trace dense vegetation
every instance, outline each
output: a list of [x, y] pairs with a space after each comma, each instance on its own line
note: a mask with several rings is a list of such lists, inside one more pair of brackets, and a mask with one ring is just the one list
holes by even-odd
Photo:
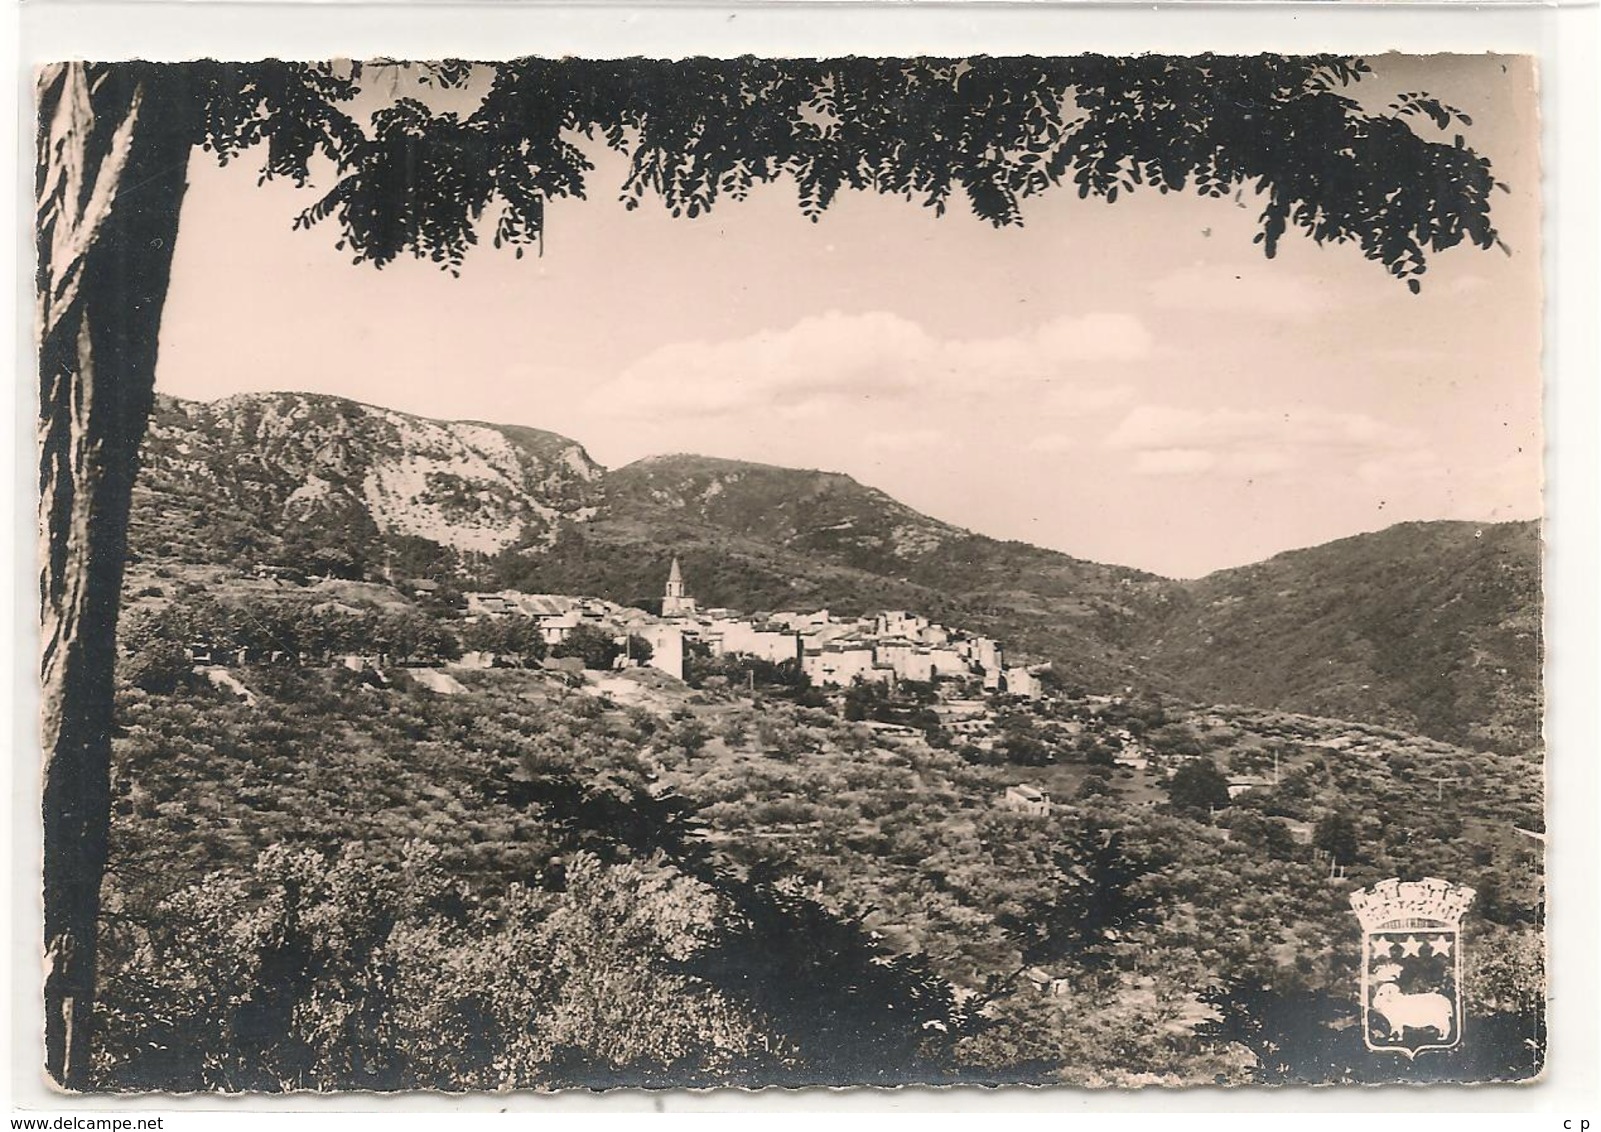
[[588, 594], [647, 608], [659, 597], [669, 561], [677, 554], [702, 605], [752, 610], [827, 608], [846, 615], [898, 607], [998, 637], [1020, 652], [1051, 660], [1069, 681], [1110, 692], [1134, 684], [1181, 696], [1356, 719], [1496, 750], [1534, 751], [1540, 746], [1540, 546], [1535, 524], [1412, 523], [1184, 583], [974, 534], [934, 520], [847, 476], [692, 456], [652, 458], [606, 473], [573, 441], [532, 430], [493, 426], [519, 453], [521, 481], [468, 484], [433, 475], [412, 505], [436, 520], [489, 521], [524, 533], [500, 552], [459, 552], [415, 534], [379, 529], [365, 503], [363, 470], [395, 455], [411, 426], [434, 446], [478, 434], [332, 399], [288, 394], [256, 398], [233, 415], [212, 407], [163, 400], [146, 447], [131, 535], [134, 551], [155, 557], [244, 568], [273, 563], [316, 576], [428, 579], [448, 587]]
[[[483, 1088], [619, 1083], [1067, 1080], [1088, 1083], [1378, 1079], [1406, 1070], [1365, 1054], [1355, 1027], [1356, 931], [1345, 893], [1381, 877], [1449, 876], [1481, 892], [1470, 926], [1470, 1043], [1418, 1067], [1437, 1077], [1529, 1076], [1538, 1066], [1542, 1019], [1540, 854], [1539, 764], [1360, 725], [1250, 709], [1196, 708], [1166, 696], [1095, 703], [1067, 692], [1041, 703], [994, 701], [1003, 734], [994, 751], [951, 740], [927, 712], [928, 688], [830, 699], [781, 666], [697, 657], [690, 688], [650, 671], [594, 677], [519, 668], [454, 672], [466, 692], [439, 696], [397, 663], [384, 679], [319, 663], [305, 647], [255, 655], [228, 670], [248, 695], [185, 673], [154, 692], [127, 684], [119, 697], [113, 841], [103, 929], [106, 1017], [99, 1036], [98, 1081], [110, 1089]], [[330, 582], [349, 610], [336, 616], [291, 588], [275, 599], [304, 618], [416, 618], [458, 635], [447, 611], [427, 614], [380, 587]], [[202, 598], [147, 595], [130, 603], [129, 624], [153, 626]], [[1047, 814], [1013, 812], [998, 802], [1013, 783], [1034, 783], [1057, 801]], [[216, 605], [273, 605], [266, 584], [235, 580]], [[1264, 785], [1230, 800], [1215, 793], [1222, 774], [1258, 774]], [[161, 636], [148, 631], [126, 634], [125, 675]], [[1167, 772], [1214, 766], [1196, 795]], [[1143, 770], [1116, 761], [1136, 744], [1149, 757]]]
[[1166, 668], [1187, 673], [1186, 684], [1198, 695], [1384, 724], [1473, 746], [1532, 751], [1539, 743], [1541, 711], [1541, 553], [1539, 528], [1533, 523], [1478, 524], [1441, 522], [1400, 524], [1384, 531], [1280, 555], [1254, 566], [1219, 572], [1185, 588], [1165, 617], [1144, 627], [1140, 640]]

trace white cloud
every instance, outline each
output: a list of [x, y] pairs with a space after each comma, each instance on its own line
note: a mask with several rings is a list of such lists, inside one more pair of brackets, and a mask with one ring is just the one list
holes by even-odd
[[1056, 413], [1079, 413], [1118, 403], [1129, 395], [1124, 387], [1093, 382], [1089, 367], [1135, 362], [1153, 354], [1150, 332], [1132, 315], [1100, 312], [1055, 319], [1024, 333], [994, 338], [943, 338], [916, 322], [890, 312], [832, 313], [807, 318], [784, 330], [766, 330], [728, 342], [682, 342], [655, 349], [591, 392], [585, 408], [615, 417], [706, 417], [758, 412], [805, 416], [819, 411], [873, 403], [966, 399], [1005, 394], [1039, 398], [1034, 403]]
[[1404, 475], [1433, 475], [1438, 461], [1416, 432], [1365, 415], [1304, 406], [1278, 410], [1221, 408], [1205, 409], [1144, 405], [1133, 408], [1105, 439], [1105, 448], [1132, 453], [1131, 467], [1136, 473], [1150, 475], [1217, 473], [1255, 478], [1277, 475], [1305, 467], [1341, 468], [1369, 482]]
[[[1136, 317], [1122, 313], [1093, 312], [1079, 317], [1060, 317], [1043, 324], [1033, 335], [1035, 346], [1044, 356], [1042, 360], [1062, 362], [1133, 361], [1149, 356], [1153, 345], [1150, 334]], [[978, 340], [973, 344], [982, 346], [985, 340]]]

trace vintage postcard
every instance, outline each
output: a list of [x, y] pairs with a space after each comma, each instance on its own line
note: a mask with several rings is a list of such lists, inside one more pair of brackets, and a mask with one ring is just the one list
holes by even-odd
[[1139, 56], [59, 63], [36, 74], [44, 873], [42, 1065], [61, 1088], [98, 1093], [953, 1084], [1129, 1086], [1518, 1082], [1539, 1076], [1545, 1057], [1540, 171], [1535, 64], [1519, 56]]

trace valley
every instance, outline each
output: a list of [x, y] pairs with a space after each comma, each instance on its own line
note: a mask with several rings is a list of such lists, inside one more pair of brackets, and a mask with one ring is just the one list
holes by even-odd
[[133, 555], [247, 568], [278, 563], [352, 577], [426, 578], [457, 592], [500, 589], [586, 595], [648, 609], [675, 554], [694, 578], [702, 604], [748, 610], [826, 608], [848, 616], [899, 608], [1003, 639], [1079, 684], [1104, 692], [1136, 685], [1204, 699], [1351, 718], [1473, 746], [1532, 752], [1540, 748], [1540, 542], [1537, 524], [1409, 523], [1184, 582], [969, 532], [921, 515], [847, 476], [679, 455], [649, 459], [608, 472], [572, 440], [527, 428], [428, 421], [321, 395], [260, 394], [208, 405], [162, 398], [146, 445], [131, 534]]
[[[1528, 1075], [1541, 1030], [1541, 772], [1537, 757], [1471, 749], [1365, 722], [1188, 699], [1148, 688], [1106, 693], [1068, 684], [1043, 661], [1036, 695], [984, 690], [980, 678], [829, 685], [749, 656], [685, 655], [683, 678], [534, 648], [484, 666], [464, 656], [479, 624], [443, 588], [149, 559], [129, 568], [107, 922], [111, 1015], [102, 1062], [110, 1088], [492, 1088], [529, 1081], [587, 1086], [642, 1073], [676, 1081], [1063, 1081], [1098, 1084], [1386, 1079], [1361, 1049], [1353, 996], [1355, 927], [1345, 896], [1383, 877], [1451, 876], [1478, 889], [1470, 1023], [1487, 1038], [1433, 1064], [1440, 1079]], [[327, 1042], [296, 1019], [329, 996], [372, 1026], [358, 1065], [326, 1064]], [[266, 1027], [266, 1044], [209, 1069], [184, 1041], [235, 1049], [237, 1026]], [[150, 1034], [154, 1004], [182, 1001], [197, 1010]], [[530, 1008], [546, 1021], [525, 1033], [516, 1018]], [[261, 1019], [263, 987], [281, 1004]], [[619, 1037], [616, 1010], [637, 1021]]]

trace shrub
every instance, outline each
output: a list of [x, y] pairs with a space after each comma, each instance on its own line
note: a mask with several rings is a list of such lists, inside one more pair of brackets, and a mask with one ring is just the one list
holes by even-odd
[[130, 684], [151, 694], [170, 694], [186, 681], [192, 670], [188, 654], [184, 647], [175, 641], [161, 637], [155, 637], [146, 641], [130, 654], [125, 656], [120, 667], [120, 676]]
[[1178, 810], [1203, 813], [1214, 807], [1224, 807], [1230, 803], [1227, 779], [1212, 760], [1203, 758], [1189, 760], [1176, 771], [1168, 787], [1170, 803]]

